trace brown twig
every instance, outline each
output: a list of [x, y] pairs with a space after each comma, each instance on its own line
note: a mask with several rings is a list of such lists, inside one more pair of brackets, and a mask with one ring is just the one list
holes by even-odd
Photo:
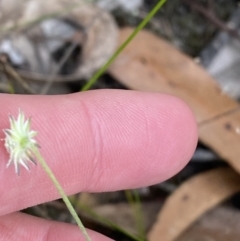
[[[40, 73], [33, 72], [22, 70], [16, 70], [19, 75], [23, 78], [25, 78], [29, 80], [41, 82], [46, 82], [50, 77], [49, 73], [48, 75]], [[75, 74], [71, 74], [63, 76], [63, 75], [56, 74], [53, 80], [53, 82], [71, 82], [78, 81], [79, 79], [79, 75]]]
[[70, 47], [69, 47], [64, 55], [57, 66], [53, 69], [52, 73], [47, 80], [46, 84], [44, 86], [41, 91], [41, 94], [47, 94], [48, 91], [52, 84], [53, 84], [54, 80], [54, 79], [59, 71], [60, 71], [63, 66], [67, 61], [73, 52], [75, 48], [76, 48], [78, 44], [76, 43], [72, 43]]
[[237, 30], [230, 27], [222, 21], [217, 17], [212, 9], [213, 4], [212, 1], [209, 0], [208, 3], [209, 7], [207, 8], [206, 8], [201, 5], [197, 3], [192, 0], [182, 0], [183, 3], [189, 5], [191, 8], [192, 9], [200, 13], [201, 14], [210, 21], [217, 27], [228, 33], [231, 36], [239, 40], [240, 40], [240, 36]]
[[0, 58], [0, 64], [2, 65], [3, 69], [6, 73], [8, 75], [17, 81], [23, 88], [25, 90], [29, 93], [32, 94], [36, 94], [36, 91], [30, 87], [30, 85], [15, 71], [13, 67], [10, 67], [12, 66], [8, 64], [6, 59], [2, 56], [2, 58]]
[[76, 39], [72, 39], [72, 43], [68, 49], [66, 51], [64, 55], [61, 59], [58, 65], [53, 69], [52, 74], [48, 77], [47, 82], [43, 88], [41, 92], [41, 94], [46, 94], [53, 83], [55, 78], [60, 70], [61, 70], [63, 66], [67, 61], [70, 57], [73, 52], [80, 43], [81, 42], [85, 41], [86, 37], [85, 32], [83, 34], [81, 33], [76, 33], [73, 37], [78, 38]]
[[[30, 71], [20, 70], [15, 70], [18, 75], [23, 78], [34, 81], [45, 82], [45, 84], [41, 91], [41, 94], [46, 94], [50, 87], [54, 82], [66, 82], [79, 81], [80, 78], [78, 74], [71, 74], [63, 76], [63, 75], [58, 74], [59, 71], [66, 62], [74, 49], [79, 45], [84, 43], [88, 37], [87, 32], [89, 28], [93, 25], [97, 18], [101, 17], [101, 16], [98, 12], [93, 18], [91, 22], [84, 29], [80, 26], [78, 30], [75, 35], [71, 38], [67, 38], [53, 37], [47, 38], [52, 40], [56, 39], [57, 40], [64, 40], [67, 42], [72, 42], [71, 46], [67, 49], [64, 55], [61, 59], [58, 64], [52, 71], [50, 74], [35, 73]], [[42, 36], [40, 40], [46, 40], [46, 37]], [[68, 21], [68, 18], [63, 20]], [[72, 22], [71, 18], [69, 21]]]

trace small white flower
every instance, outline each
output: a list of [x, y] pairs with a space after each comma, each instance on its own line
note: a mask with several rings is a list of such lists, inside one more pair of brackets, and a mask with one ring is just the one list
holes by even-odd
[[7, 166], [8, 167], [12, 164], [14, 164], [15, 168], [15, 172], [19, 175], [20, 171], [19, 166], [21, 165], [28, 170], [30, 170], [28, 165], [28, 161], [30, 161], [36, 164], [34, 157], [33, 151], [35, 147], [39, 147], [39, 146], [34, 138], [37, 134], [37, 132], [30, 129], [31, 120], [30, 118], [25, 120], [25, 117], [23, 112], [19, 110], [19, 114], [17, 118], [18, 119], [15, 119], [11, 116], [9, 117], [10, 121], [10, 129], [5, 129], [4, 132], [6, 136], [4, 140], [5, 142], [5, 146], [10, 156]]

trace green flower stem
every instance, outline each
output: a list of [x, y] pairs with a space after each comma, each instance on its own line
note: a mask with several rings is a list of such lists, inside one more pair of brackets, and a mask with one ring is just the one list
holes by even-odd
[[143, 211], [139, 194], [138, 194], [137, 190], [125, 190], [125, 195], [129, 204], [130, 204], [133, 210], [135, 215], [135, 219], [138, 232], [138, 235], [141, 240], [145, 240], [146, 234], [145, 236], [144, 219]]
[[80, 229], [81, 231], [84, 235], [87, 241], [91, 241], [91, 239], [88, 234], [83, 224], [77, 214], [68, 198], [60, 184], [53, 173], [50, 168], [47, 164], [37, 148], [34, 148], [34, 153], [37, 159], [50, 178], [53, 182], [62, 198], [70, 212]]
[[142, 30], [151, 19], [158, 11], [164, 4], [167, 0], [159, 0], [159, 1], [156, 5], [148, 14], [143, 20], [135, 29], [132, 33], [127, 39], [115, 52], [109, 59], [94, 75], [82, 88], [81, 91], [84, 91], [89, 90], [102, 74], [107, 70], [110, 65], [119, 55], [125, 48], [133, 39], [138, 33], [141, 29]]

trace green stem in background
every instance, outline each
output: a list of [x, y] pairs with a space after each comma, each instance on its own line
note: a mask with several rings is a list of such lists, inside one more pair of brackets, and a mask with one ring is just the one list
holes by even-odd
[[144, 218], [140, 197], [137, 191], [138, 190], [125, 190], [125, 195], [129, 204], [130, 204], [133, 210], [135, 215], [135, 219], [136, 225], [138, 231], [138, 235], [140, 239], [141, 240], [145, 240], [146, 235], [145, 234], [144, 222]]
[[83, 205], [77, 201], [79, 200], [75, 201], [75, 196], [71, 196], [68, 198], [74, 202], [76, 202], [76, 209], [83, 210], [84, 210], [84, 213], [88, 214], [90, 218], [91, 218], [96, 221], [97, 221], [106, 226], [124, 234], [125, 235], [135, 241], [144, 241], [138, 237], [137, 237], [133, 234], [129, 233], [128, 231], [116, 224], [110, 220], [100, 215], [95, 211], [91, 209], [92, 208], [85, 205]]
[[81, 90], [81, 91], [85, 91], [90, 89], [95, 83], [102, 74], [107, 70], [110, 65], [119, 55], [125, 48], [133, 39], [138, 33], [141, 29], [142, 30], [155, 14], [157, 13], [167, 0], [160, 0], [156, 5], [148, 14], [143, 20], [135, 29], [132, 33], [127, 39], [115, 52], [109, 59], [94, 75], [83, 87]]
[[34, 148], [34, 153], [37, 159], [52, 181], [56, 187], [63, 200], [70, 212], [80, 229], [81, 231], [84, 235], [87, 241], [91, 241], [91, 239], [88, 234], [85, 228], [77, 214], [68, 198], [60, 184], [53, 173], [50, 168], [47, 164], [37, 148]]

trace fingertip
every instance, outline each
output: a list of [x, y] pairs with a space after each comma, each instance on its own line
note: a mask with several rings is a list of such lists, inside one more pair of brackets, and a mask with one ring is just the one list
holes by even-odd
[[[148, 163], [148, 165], [143, 172], [142, 177], [143, 180], [149, 179], [147, 185], [150, 185], [161, 182], [171, 177], [180, 171], [190, 160], [195, 150], [197, 144], [198, 138], [197, 124], [193, 112], [185, 102], [178, 98], [167, 94], [156, 94], [153, 95], [154, 99], [151, 100], [151, 104], [152, 112], [145, 112], [145, 118], [148, 122], [148, 126], [152, 125], [153, 129], [149, 128], [148, 135], [148, 143], [147, 147], [149, 148], [150, 153], [148, 154], [149, 158], [144, 160]], [[148, 96], [149, 100], [150, 96]]]
[[[181, 170], [187, 164], [194, 152], [197, 142], [197, 125], [193, 113], [187, 105], [179, 98], [169, 95], [157, 93], [151, 93], [132, 91], [116, 91], [102, 90], [104, 91], [90, 92], [91, 96], [87, 96], [91, 99], [90, 105], [88, 102], [88, 110], [91, 116], [97, 116], [100, 132], [105, 134], [103, 142], [107, 143], [104, 149], [104, 163], [109, 165], [111, 172], [107, 174], [108, 169], [105, 164], [100, 170], [104, 169], [105, 175], [99, 176], [96, 175], [97, 179], [92, 178], [93, 186], [100, 182], [100, 186], [105, 186], [108, 190], [113, 190], [120, 178], [124, 184], [124, 188], [131, 188], [150, 185], [160, 182], [169, 178]], [[102, 101], [101, 105], [99, 105], [99, 95], [106, 97]], [[112, 164], [117, 162], [117, 166]], [[111, 180], [109, 183], [109, 176]], [[107, 114], [108, 111], [111, 115]]]
[[[2, 108], [1, 116], [17, 112], [16, 103], [20, 103], [27, 116], [33, 116], [32, 124], [34, 130], [40, 131], [37, 139], [42, 147], [41, 152], [68, 195], [82, 191], [99, 192], [135, 188], [155, 184], [167, 179], [178, 172], [189, 160], [194, 151], [197, 141], [197, 129], [195, 120], [191, 110], [184, 102], [175, 97], [157, 93], [147, 93], [134, 91], [112, 90], [102, 90], [100, 91], [92, 91], [65, 96], [1, 96], [2, 103], [8, 103], [7, 109]], [[0, 148], [1, 166], [0, 189], [4, 194], [1, 200], [0, 214], [5, 214], [43, 202], [59, 198], [58, 194], [48, 177], [40, 167], [32, 169], [31, 175], [23, 170], [20, 178], [16, 178], [12, 169], [4, 170], [8, 156], [2, 144]], [[5, 128], [9, 125], [5, 117], [1, 120], [0, 125]]]
[[[14, 240], [23, 241], [29, 240], [40, 241], [44, 240], [47, 241], [63, 240], [80, 241], [85, 241], [86, 238], [78, 226], [70, 224], [53, 221], [46, 220], [35, 217], [22, 213], [13, 213], [0, 217], [0, 231], [1, 235], [0, 240], [16, 241]], [[106, 241], [111, 241], [113, 240], [91, 230], [87, 230], [88, 235], [90, 236], [91, 240]]]
[[166, 168], [169, 170], [167, 179], [168, 178], [179, 172], [190, 160], [196, 148], [198, 140], [198, 132], [197, 123], [193, 112], [190, 108], [185, 102], [178, 98], [173, 96], [167, 96], [169, 103], [168, 113], [169, 125], [171, 128], [168, 135], [166, 135], [166, 138], [170, 137], [169, 141], [169, 152], [173, 152], [168, 162], [166, 162], [167, 166]]

